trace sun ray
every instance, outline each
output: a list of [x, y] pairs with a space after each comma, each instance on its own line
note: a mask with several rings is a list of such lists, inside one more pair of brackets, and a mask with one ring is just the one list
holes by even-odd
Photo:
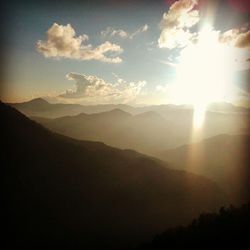
[[197, 36], [197, 40], [195, 43], [191, 43], [180, 51], [180, 55], [178, 58], [178, 63], [176, 67], [176, 80], [173, 85], [172, 90], [173, 102], [190, 104], [194, 107], [193, 123], [194, 129], [201, 128], [205, 119], [206, 108], [209, 103], [216, 102], [226, 101], [232, 91], [231, 91], [233, 84], [233, 75], [235, 71], [232, 61], [233, 53], [227, 46], [219, 42], [219, 32], [214, 30], [212, 26], [209, 22], [205, 22]]

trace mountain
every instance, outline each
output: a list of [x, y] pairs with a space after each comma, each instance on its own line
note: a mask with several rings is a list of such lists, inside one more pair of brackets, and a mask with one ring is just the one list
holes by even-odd
[[248, 201], [250, 197], [250, 154], [249, 156], [250, 148], [250, 135], [228, 135], [224, 134], [209, 138], [198, 143], [190, 144], [186, 145], [162, 152], [159, 154], [159, 158], [167, 161], [178, 169], [184, 169], [210, 178], [217, 182], [227, 193], [233, 203], [242, 203]]
[[82, 113], [78, 115], [62, 117], [55, 119], [47, 119], [35, 117], [31, 118], [53, 131], [76, 139], [96, 141], [101, 141], [112, 146], [124, 149], [133, 149], [144, 153], [153, 155], [154, 153], [170, 146], [169, 144], [178, 145], [178, 137], [174, 142], [172, 135], [175, 134], [168, 121], [158, 114], [158, 113], [151, 111], [136, 115], [132, 115], [119, 109], [115, 109], [110, 111], [93, 114], [86, 114]]
[[[166, 118], [174, 114], [181, 114], [188, 113], [186, 114], [192, 117], [193, 110], [191, 106], [183, 105], [178, 105], [168, 104], [145, 106], [135, 107], [125, 104], [108, 104], [90, 105], [68, 104], [57, 103], [55, 104], [50, 103], [44, 99], [38, 98], [25, 102], [19, 103], [8, 103], [17, 109], [21, 112], [28, 116], [36, 116], [46, 118], [56, 118], [64, 116], [71, 116], [76, 115], [80, 113], [84, 113], [88, 114], [104, 112], [110, 111], [114, 109], [119, 109], [131, 114], [136, 115], [138, 114], [152, 111], [157, 113]], [[249, 114], [249, 109], [242, 107], [238, 107], [228, 103], [213, 103], [208, 106], [208, 111], [227, 113]]]
[[222, 102], [223, 103], [217, 102], [219, 103], [212, 103], [209, 105], [208, 106], [208, 110], [210, 111], [227, 112], [234, 112], [247, 113], [249, 112], [249, 108], [242, 107], [238, 106], [234, 106], [234, 105], [230, 103]]
[[[35, 120], [51, 130], [76, 139], [96, 141], [101, 141], [112, 146], [124, 149], [129, 148], [150, 155], [157, 156], [158, 152], [189, 143], [191, 138], [193, 119], [193, 111], [190, 109], [171, 109], [161, 115], [155, 111], [148, 111], [134, 115], [118, 108], [113, 110], [99, 113], [91, 114], [82, 113], [78, 115], [62, 117], [55, 119], [47, 119], [36, 117], [31, 117]], [[231, 113], [207, 112], [206, 118], [201, 139], [224, 133], [232, 134], [248, 132], [249, 129], [247, 120], [248, 115], [240, 113]]]
[[[11, 104], [11, 105], [29, 117], [40, 117], [38, 118], [33, 118], [49, 128], [65, 135], [78, 139], [83, 139], [97, 141], [102, 141], [109, 145], [121, 148], [130, 148], [153, 156], [157, 155], [158, 151], [170, 149], [188, 143], [197, 141], [197, 138], [192, 138], [191, 134], [193, 127], [193, 110], [191, 107], [182, 105], [158, 105], [139, 107], [133, 107], [128, 105], [122, 104], [88, 105], [88, 106], [73, 104], [52, 104], [40, 98], [23, 103]], [[202, 134], [198, 139], [202, 139], [225, 133], [232, 134], [249, 133], [249, 120], [250, 116], [249, 109], [238, 107], [228, 103], [216, 103], [209, 105]], [[108, 118], [113, 119], [109, 113], [113, 110], [118, 110], [123, 111], [134, 116], [118, 121], [119, 116], [115, 117], [116, 123], [107, 122]], [[80, 123], [85, 123], [85, 119], [83, 119], [84, 114], [95, 114], [103, 112], [102, 116], [93, 116], [91, 119], [93, 124], [88, 121], [88, 126]], [[58, 120], [42, 123], [46, 120], [42, 118], [47, 118], [51, 119], [58, 118], [62, 118], [61, 123], [57, 125]], [[74, 124], [69, 127], [64, 127], [73, 120], [77, 127]], [[99, 119], [96, 126], [94, 119]], [[72, 119], [71, 116], [77, 116]], [[85, 118], [89, 120], [90, 116]]]
[[38, 116], [53, 118], [63, 116], [70, 114], [77, 114], [81, 112], [82, 112], [82, 106], [77, 104], [52, 104], [41, 98], [38, 98], [22, 103], [15, 103], [9, 104], [17, 109], [21, 112], [28, 116], [35, 116], [40, 115]]
[[134, 108], [130, 106], [123, 104], [119, 104], [115, 105], [111, 104], [101, 105], [85, 105], [87, 106], [76, 104], [64, 104], [60, 103], [52, 104], [41, 98], [37, 98], [27, 102], [19, 103], [13, 103], [9, 104], [24, 114], [28, 116], [37, 116], [47, 118], [56, 118], [64, 116], [70, 116], [79, 114], [84, 112], [88, 114], [91, 113], [105, 112], [114, 109], [121, 109], [127, 112], [133, 112]]
[[2, 186], [1, 193], [3, 216], [1, 223], [4, 229], [1, 245], [5, 244], [8, 249], [18, 248], [33, 249], [125, 249], [150, 239], [155, 233], [162, 231], [167, 227], [186, 223], [203, 211], [212, 211], [224, 203], [224, 197], [220, 190], [215, 183], [203, 177], [181, 171], [169, 169], [165, 163], [130, 150], [121, 150], [107, 146], [102, 143], [76, 140], [53, 133], [28, 118], [10, 106], [0, 103], [1, 135], [1, 180]]
[[143, 245], [136, 250], [149, 250], [172, 249], [213, 249], [216, 245], [216, 249], [245, 249], [249, 243], [250, 219], [250, 203], [247, 203], [238, 208], [232, 206], [229, 208], [222, 207], [219, 211], [219, 213], [206, 213], [202, 214], [189, 225], [185, 227], [172, 228], [167, 230], [163, 233], [155, 237], [153, 241]]

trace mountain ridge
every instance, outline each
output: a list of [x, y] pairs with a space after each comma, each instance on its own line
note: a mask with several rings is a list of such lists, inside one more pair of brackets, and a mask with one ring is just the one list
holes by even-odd
[[5, 230], [4, 239], [9, 246], [42, 249], [67, 249], [66, 246], [76, 246], [76, 248], [99, 249], [106, 247], [110, 249], [121, 249], [135, 245], [149, 238], [167, 226], [182, 224], [187, 222], [204, 210], [213, 210], [225, 203], [224, 196], [215, 183], [206, 178], [181, 171], [171, 170], [163, 163], [133, 151], [116, 149], [100, 143], [80, 141], [50, 132], [39, 124], [33, 122], [13, 108], [0, 103], [1, 128], [3, 132], [1, 142], [3, 146], [2, 157], [3, 208], [5, 212], [5, 219], [3, 223]]
[[185, 169], [197, 174], [200, 174], [216, 181], [228, 194], [231, 198], [231, 202], [241, 204], [248, 201], [248, 197], [250, 197], [250, 170], [249, 166], [250, 158], [249, 154], [250, 144], [250, 134], [242, 134], [234, 135], [222, 134], [208, 138], [207, 138], [198, 142], [184, 145], [159, 153], [158, 158], [166, 161], [177, 169]]
[[[37, 116], [47, 118], [56, 118], [62, 116], [70, 115], [74, 115], [78, 114], [82, 112], [91, 114], [92, 113], [96, 113], [108, 111], [117, 108], [134, 115], [145, 112], [149, 111], [153, 111], [157, 112], [162, 115], [169, 112], [184, 110], [192, 110], [192, 106], [183, 105], [165, 104], [157, 105], [141, 106], [136, 107], [125, 104], [109, 104], [87, 105], [76, 104], [56, 103], [50, 103], [43, 98], [36, 98], [29, 101], [17, 103], [8, 103], [9, 105], [14, 107], [29, 116]], [[229, 103], [213, 103], [208, 106], [209, 110], [217, 112], [222, 112], [243, 113], [249, 113], [249, 108], [235, 106]], [[40, 109], [42, 105], [43, 109]]]

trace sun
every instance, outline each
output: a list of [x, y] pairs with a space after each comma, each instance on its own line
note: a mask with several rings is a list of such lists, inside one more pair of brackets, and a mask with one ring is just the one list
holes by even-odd
[[198, 128], [201, 127], [204, 121], [205, 117], [206, 108], [209, 103], [225, 101], [225, 98], [232, 85], [233, 73], [233, 65], [230, 65], [231, 60], [228, 59], [229, 54], [227, 48], [220, 43], [219, 42], [219, 33], [213, 29], [211, 25], [205, 24], [199, 33], [198, 40], [194, 43], [190, 43], [188, 46], [181, 50], [178, 60], [179, 62], [176, 68], [176, 79], [173, 85], [172, 91], [172, 95], [174, 98], [176, 103], [192, 104], [194, 108], [194, 115], [193, 119], [194, 127]]

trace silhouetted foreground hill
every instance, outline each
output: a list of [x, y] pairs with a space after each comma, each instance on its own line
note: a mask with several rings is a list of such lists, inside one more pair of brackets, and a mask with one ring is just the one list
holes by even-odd
[[231, 207], [226, 210], [223, 206], [218, 213], [209, 213], [201, 214], [198, 219], [195, 219], [189, 226], [170, 229], [159, 235], [150, 243], [138, 248], [138, 250], [148, 250], [183, 249], [249, 249], [250, 216], [250, 203], [248, 203], [239, 208]]
[[220, 191], [214, 183], [205, 178], [184, 172], [169, 169], [161, 162], [132, 151], [115, 149], [100, 143], [73, 140], [69, 138], [52, 133], [24, 116], [13, 108], [0, 103], [1, 137], [1, 181], [3, 186], [1, 194], [3, 212], [1, 224], [4, 231], [2, 244], [6, 244], [7, 248], [44, 249], [121, 249], [141, 243], [150, 239], [158, 232], [162, 231], [167, 227], [188, 223], [193, 218], [203, 211], [211, 211], [222, 205], [223, 198]]
[[225, 135], [225, 134], [209, 138], [198, 143], [191, 144], [182, 146], [172, 150], [168, 150], [159, 155], [159, 158], [165, 160], [175, 167], [175, 169], [190, 171], [194, 173], [203, 175], [217, 182], [220, 187], [225, 191], [230, 199], [230, 202], [234, 204], [242, 204], [246, 202], [250, 199], [250, 135]]

